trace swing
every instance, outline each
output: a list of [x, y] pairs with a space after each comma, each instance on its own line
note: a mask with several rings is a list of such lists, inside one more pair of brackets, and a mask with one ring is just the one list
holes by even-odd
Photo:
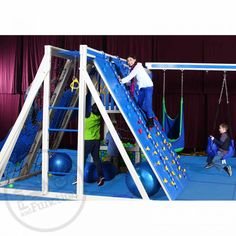
[[[213, 134], [216, 128], [216, 124], [219, 113], [220, 106], [222, 99], [223, 91], [225, 87], [226, 100], [227, 106], [227, 110], [229, 129], [229, 134], [231, 138], [232, 136], [232, 129], [231, 125], [230, 112], [229, 101], [227, 84], [226, 75], [226, 71], [224, 71], [223, 79], [220, 96], [218, 102], [218, 104], [215, 119], [213, 127]], [[208, 156], [213, 157], [217, 154], [218, 148], [217, 146], [210, 137], [208, 139], [208, 143], [206, 153], [207, 151]], [[230, 144], [228, 152], [223, 156], [223, 160], [225, 160], [229, 158], [234, 156], [235, 152], [234, 141], [232, 138], [230, 141]]]
[[175, 152], [180, 152], [184, 149], [185, 141], [184, 132], [185, 134], [184, 127], [184, 117], [183, 96], [183, 69], [181, 72], [181, 88], [180, 109], [180, 113], [174, 118], [172, 118], [168, 115], [166, 107], [165, 90], [165, 69], [163, 72], [163, 89], [162, 110], [162, 122], [163, 128], [166, 133], [168, 138], [171, 143], [173, 148], [174, 148]]

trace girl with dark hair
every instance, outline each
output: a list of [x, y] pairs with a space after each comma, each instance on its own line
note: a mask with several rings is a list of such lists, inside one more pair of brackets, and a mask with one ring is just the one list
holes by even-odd
[[152, 104], [153, 90], [153, 83], [150, 77], [145, 69], [142, 65], [142, 64], [137, 62], [136, 57], [132, 56], [127, 57], [127, 62], [131, 69], [130, 74], [124, 78], [119, 81], [124, 84], [132, 80], [132, 79], [134, 80], [131, 82], [131, 86], [130, 90], [132, 98], [134, 94], [135, 83], [135, 79], [136, 79], [139, 89], [138, 104], [140, 107], [145, 113], [147, 117], [147, 127], [151, 129], [154, 125], [153, 116]]

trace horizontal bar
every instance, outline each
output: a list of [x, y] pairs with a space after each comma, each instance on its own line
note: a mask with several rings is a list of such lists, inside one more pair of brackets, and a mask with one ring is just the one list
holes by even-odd
[[48, 171], [49, 174], [54, 175], [62, 175], [60, 176], [64, 175], [68, 175], [72, 173], [70, 172], [58, 172], [52, 171]]
[[49, 109], [54, 110], [79, 110], [79, 108], [77, 107], [67, 107], [53, 106], [49, 106]]
[[210, 71], [236, 71], [236, 64], [226, 64], [208, 63], [159, 63], [147, 62], [145, 64], [148, 69], [159, 70], [191, 70]]
[[[122, 201], [125, 199], [120, 197], [116, 197], [93, 195], [84, 195], [80, 196], [73, 193], [53, 192], [48, 192], [47, 194], [43, 194], [41, 191], [33, 190], [29, 190], [12, 188], [2, 187], [4, 188], [0, 188], [0, 194], [9, 194], [27, 196], [37, 197], [48, 198], [55, 198], [67, 200], [79, 200], [83, 201], [88, 200], [105, 200], [105, 201], [109, 200], [115, 201], [119, 200]], [[140, 200], [142, 199], [132, 198], [125, 198], [126, 201], [135, 201]]]
[[52, 132], [78, 132], [78, 130], [76, 129], [63, 129], [49, 128], [48, 130]]

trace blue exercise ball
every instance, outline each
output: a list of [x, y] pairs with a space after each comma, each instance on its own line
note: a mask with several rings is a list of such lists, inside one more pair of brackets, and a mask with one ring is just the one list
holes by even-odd
[[[142, 162], [137, 164], [136, 163], [135, 168], [137, 173], [149, 197], [157, 193], [161, 186], [160, 185], [156, 177], [151, 168], [147, 162]], [[126, 176], [126, 183], [128, 188], [132, 194], [138, 197], [141, 197], [137, 188], [130, 173], [127, 173]]]
[[[115, 166], [109, 161], [104, 161], [103, 163], [102, 161], [102, 166], [104, 177], [106, 181], [112, 180], [115, 176], [117, 171]], [[97, 171], [95, 170], [94, 174], [94, 178], [97, 180], [98, 178]]]
[[96, 168], [94, 163], [92, 162], [86, 162], [84, 169], [84, 181], [88, 183], [92, 183], [96, 181], [98, 179], [95, 176]]
[[65, 173], [69, 173], [71, 171], [72, 165], [72, 161], [69, 155], [65, 153], [61, 153], [58, 152], [54, 153], [53, 153], [49, 160], [49, 172], [53, 172], [53, 174], [58, 175], [65, 175]]

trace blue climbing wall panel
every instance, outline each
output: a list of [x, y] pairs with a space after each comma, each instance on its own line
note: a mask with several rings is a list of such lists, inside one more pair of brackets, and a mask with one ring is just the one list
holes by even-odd
[[105, 83], [107, 88], [118, 106], [121, 113], [128, 124], [141, 148], [146, 158], [149, 162], [156, 176], [161, 184], [169, 199], [175, 200], [182, 191], [185, 185], [187, 176], [186, 175], [186, 170], [180, 165], [180, 156], [175, 153], [165, 134], [162, 130], [161, 126], [157, 119], [155, 121], [155, 126], [150, 131], [146, 126], [145, 116], [136, 103], [130, 96], [130, 94], [125, 85], [120, 84], [118, 80], [118, 76], [124, 76], [127, 72], [124, 62], [117, 58], [108, 57], [104, 54], [100, 54], [92, 51], [88, 53], [96, 55], [95, 64], [97, 69]]

